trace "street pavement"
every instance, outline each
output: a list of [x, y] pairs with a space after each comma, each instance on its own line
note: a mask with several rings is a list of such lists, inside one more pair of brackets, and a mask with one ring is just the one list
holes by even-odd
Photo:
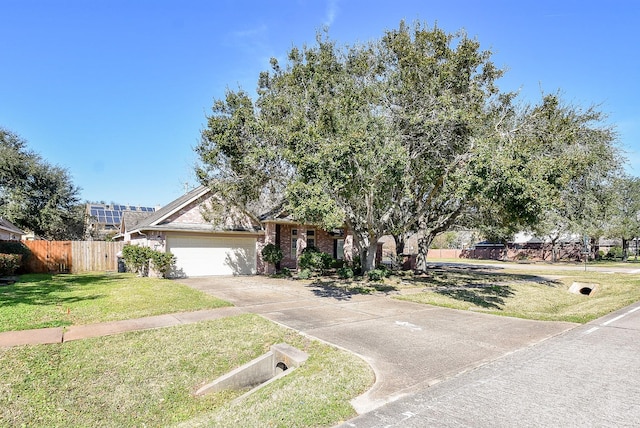
[[635, 427], [640, 427], [640, 302], [629, 307], [545, 341], [535, 346], [527, 347], [474, 370], [381, 407], [340, 425], [349, 428], [396, 427]]

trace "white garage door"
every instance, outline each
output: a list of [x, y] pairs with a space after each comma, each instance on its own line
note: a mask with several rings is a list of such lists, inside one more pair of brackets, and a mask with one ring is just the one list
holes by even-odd
[[176, 256], [176, 275], [181, 276], [233, 275], [256, 274], [256, 237], [217, 237], [191, 236], [185, 235], [183, 236], [169, 236], [167, 240], [167, 249]]

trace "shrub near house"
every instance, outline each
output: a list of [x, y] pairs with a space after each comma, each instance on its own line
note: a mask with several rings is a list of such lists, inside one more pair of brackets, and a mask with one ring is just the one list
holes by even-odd
[[29, 254], [28, 248], [18, 241], [2, 241], [0, 244], [0, 275], [13, 275], [20, 267], [25, 256]]
[[22, 258], [22, 255], [14, 254], [0, 254], [0, 276], [7, 275], [13, 275], [20, 266]]
[[129, 270], [135, 272], [140, 276], [149, 276], [150, 262], [153, 268], [161, 277], [166, 278], [168, 274], [175, 265], [175, 257], [170, 252], [164, 253], [147, 247], [132, 245], [125, 245], [122, 251], [122, 256]]

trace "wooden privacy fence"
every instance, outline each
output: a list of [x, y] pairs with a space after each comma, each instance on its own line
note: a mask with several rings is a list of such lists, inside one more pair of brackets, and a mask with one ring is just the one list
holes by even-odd
[[118, 271], [118, 266], [117, 253], [121, 251], [124, 246], [124, 242], [85, 241], [72, 241], [72, 243], [73, 273], [91, 271]]
[[124, 242], [88, 241], [37, 241], [22, 241], [28, 247], [31, 253], [23, 263], [22, 270], [31, 273], [59, 273], [66, 272], [77, 273], [91, 271], [118, 271], [117, 253], [122, 250]]

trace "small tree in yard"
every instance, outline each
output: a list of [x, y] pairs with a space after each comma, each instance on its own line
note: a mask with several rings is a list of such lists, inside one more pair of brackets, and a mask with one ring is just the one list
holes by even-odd
[[274, 244], [270, 243], [263, 248], [261, 252], [263, 260], [268, 263], [272, 264], [276, 266], [280, 263], [284, 256], [281, 248]]

